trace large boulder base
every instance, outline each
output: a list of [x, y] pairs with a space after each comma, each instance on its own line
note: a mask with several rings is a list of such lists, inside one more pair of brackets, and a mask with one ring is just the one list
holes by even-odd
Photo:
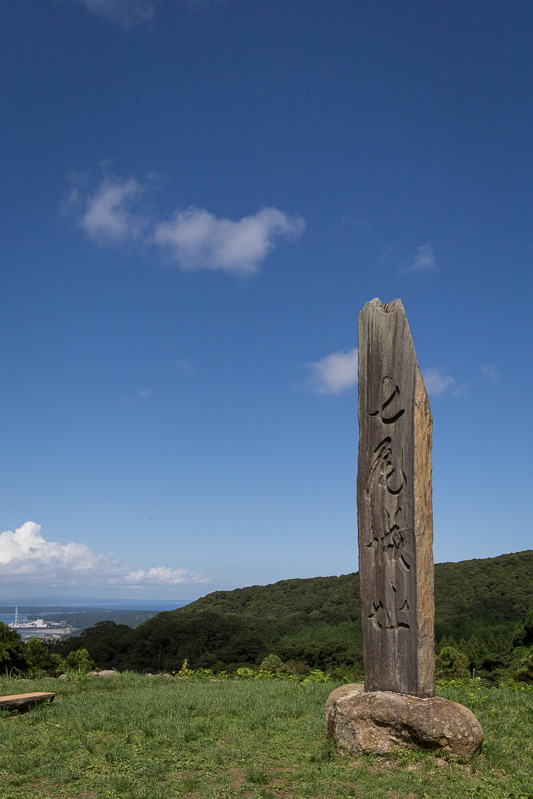
[[340, 687], [331, 693], [326, 704], [326, 729], [328, 737], [333, 737], [340, 745], [358, 753], [375, 754], [385, 754], [404, 748], [410, 748], [415, 750], [430, 749], [455, 756], [468, 758], [481, 749], [484, 738], [482, 728], [473, 713], [465, 707], [455, 702], [438, 697], [421, 698], [398, 693], [377, 691], [365, 693], [364, 686], [354, 684]]

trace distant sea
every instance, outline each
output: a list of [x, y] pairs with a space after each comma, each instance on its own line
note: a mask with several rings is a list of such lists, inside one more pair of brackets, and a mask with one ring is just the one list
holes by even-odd
[[32, 599], [25, 601], [14, 602], [0, 600], [0, 621], [7, 624], [15, 621], [15, 607], [18, 608], [19, 622], [25, 622], [28, 615], [46, 618], [47, 614], [64, 612], [68, 614], [85, 608], [117, 610], [132, 610], [163, 611], [172, 610], [189, 604], [191, 600], [137, 600], [95, 599], [79, 600], [73, 599], [69, 601], [61, 599], [57, 602], [52, 602], [48, 599], [42, 602]]

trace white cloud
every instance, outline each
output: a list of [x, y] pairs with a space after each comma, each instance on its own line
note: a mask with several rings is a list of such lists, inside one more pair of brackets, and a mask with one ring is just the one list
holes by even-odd
[[137, 395], [137, 397], [142, 398], [147, 398], [151, 397], [153, 393], [153, 389], [150, 387], [149, 387], [142, 389], [138, 390]]
[[338, 394], [352, 387], [357, 383], [358, 371], [358, 348], [352, 348], [326, 355], [320, 360], [307, 365], [311, 372], [307, 382], [308, 386], [318, 394]]
[[382, 253], [380, 257], [379, 262], [381, 266], [387, 261], [393, 252], [395, 247], [391, 245], [386, 248]]
[[55, 580], [58, 575], [83, 572], [88, 573], [97, 570], [108, 571], [115, 568], [115, 561], [103, 555], [96, 555], [84, 544], [68, 543], [64, 545], [56, 542], [46, 541], [41, 534], [41, 526], [29, 520], [14, 531], [5, 531], [0, 534], [0, 572], [3, 576], [44, 574], [46, 580]]
[[492, 381], [495, 382], [498, 378], [496, 366], [493, 364], [486, 364], [482, 366], [482, 371], [485, 376]]
[[426, 390], [429, 396], [439, 396], [446, 392], [447, 390], [452, 388], [456, 383], [455, 379], [449, 375], [444, 374], [442, 371], [436, 368], [431, 368], [424, 370], [422, 374]]
[[132, 587], [146, 587], [150, 585], [168, 585], [189, 584], [193, 583], [200, 584], [209, 582], [209, 579], [199, 574], [193, 574], [187, 569], [172, 569], [165, 567], [154, 567], [147, 570], [139, 570], [130, 572], [124, 576], [124, 581]]
[[429, 272], [437, 270], [438, 268], [432, 246], [428, 243], [419, 247], [413, 262], [411, 265], [401, 270], [402, 273], [415, 272]]
[[257, 271], [260, 263], [274, 246], [276, 237], [297, 238], [304, 232], [305, 224], [301, 217], [290, 217], [276, 208], [264, 208], [255, 214], [236, 221], [219, 218], [205, 210], [194, 207], [176, 212], [171, 220], [158, 223], [155, 227], [153, 239], [179, 267], [185, 270], [218, 269], [241, 274], [250, 274]]
[[[145, 188], [139, 184], [134, 177], [123, 181], [113, 178], [105, 178], [95, 192], [87, 197], [83, 203], [83, 210], [78, 219], [78, 223], [88, 236], [99, 243], [106, 244], [116, 244], [139, 239], [146, 224], [142, 216], [134, 210]], [[72, 207], [81, 203], [79, 189], [74, 189], [70, 196], [68, 204]]]
[[30, 520], [17, 529], [0, 533], [0, 577], [5, 585], [21, 584], [29, 590], [73, 587], [79, 589], [117, 588], [164, 587], [180, 584], [204, 584], [210, 582], [208, 578], [184, 568], [175, 570], [162, 566], [135, 571], [110, 555], [94, 554], [86, 544], [70, 542], [66, 544], [46, 540], [41, 533], [41, 526]]
[[120, 24], [125, 27], [151, 19], [154, 13], [154, 5], [146, 0], [81, 0], [82, 3], [88, 10]]
[[[236, 221], [218, 217], [204, 209], [193, 207], [175, 211], [171, 219], [150, 222], [142, 206], [142, 199], [149, 183], [142, 184], [134, 177], [124, 180], [107, 176], [93, 192], [87, 192], [79, 176], [73, 176], [74, 185], [63, 204], [63, 211], [74, 213], [78, 224], [90, 238], [101, 244], [112, 245], [135, 242], [139, 244], [156, 246], [163, 257], [184, 270], [220, 270], [243, 275], [257, 272], [262, 262], [280, 238], [298, 240], [305, 228], [305, 221], [299, 216], [290, 216], [275, 208], [264, 208], [253, 214]], [[146, 180], [154, 180], [153, 174]]]
[[453, 397], [464, 397], [469, 396], [470, 392], [470, 386], [469, 382], [464, 384], [459, 384], [452, 392]]

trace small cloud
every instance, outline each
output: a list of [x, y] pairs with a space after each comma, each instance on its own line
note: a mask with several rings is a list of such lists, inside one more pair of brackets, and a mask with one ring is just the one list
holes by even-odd
[[490, 380], [494, 382], [497, 381], [498, 376], [495, 364], [486, 364], [482, 366], [482, 371], [485, 376]]
[[218, 269], [242, 275], [256, 273], [262, 261], [273, 247], [276, 239], [281, 237], [295, 240], [302, 235], [306, 224], [300, 216], [290, 217], [276, 208], [264, 208], [255, 214], [236, 221], [218, 218], [204, 209], [192, 207], [182, 211], [176, 211], [172, 219], [158, 223], [152, 239], [182, 270]]
[[178, 359], [175, 363], [176, 366], [181, 370], [187, 372], [192, 372], [192, 366], [189, 360], [185, 359]]
[[[68, 214], [78, 212], [81, 204], [81, 196], [80, 187], [77, 185], [73, 185], [71, 189], [67, 193], [60, 207], [61, 216], [66, 217]], [[74, 183], [82, 182], [84, 178], [74, 175], [71, 178], [71, 182]]]
[[439, 396], [446, 392], [447, 390], [452, 388], [456, 383], [455, 379], [449, 375], [444, 374], [442, 371], [436, 368], [431, 368], [423, 371], [423, 378], [426, 389], [429, 396]]
[[436, 271], [438, 268], [432, 246], [429, 244], [420, 246], [412, 264], [404, 269], [400, 270], [400, 273], [409, 273], [416, 272], [418, 273]]
[[341, 216], [340, 221], [341, 225], [346, 226], [357, 226], [364, 225], [365, 223], [364, 219], [353, 216], [349, 214], [345, 214]]
[[63, 212], [73, 212], [77, 219], [77, 223], [84, 231], [89, 238], [102, 245], [120, 244], [140, 239], [147, 221], [135, 210], [145, 189], [134, 177], [124, 180], [112, 177], [106, 177], [94, 192], [83, 197], [81, 179], [73, 178], [78, 183], [70, 191], [63, 205]]
[[452, 396], [457, 397], [465, 397], [470, 395], [470, 383], [464, 383], [466, 384], [461, 384], [456, 387], [452, 392]]
[[142, 570], [132, 571], [124, 576], [124, 582], [131, 587], [138, 588], [152, 586], [156, 583], [158, 586], [167, 585], [190, 584], [204, 584], [209, 582], [209, 579], [199, 574], [193, 574], [189, 569], [183, 568], [174, 570], [166, 567], [154, 567], [147, 570]]
[[318, 394], [338, 394], [356, 385], [358, 376], [358, 351], [356, 347], [327, 355], [317, 362], [307, 364], [310, 374], [306, 385]]
[[381, 266], [386, 262], [394, 250], [394, 247], [391, 245], [386, 248], [382, 253], [380, 257], [379, 262]]
[[114, 22], [118, 22], [122, 26], [126, 28], [139, 23], [148, 21], [153, 17], [155, 9], [154, 5], [146, 0], [80, 0], [83, 5], [90, 11]]
[[138, 390], [137, 395], [137, 397], [142, 398], [147, 398], [151, 397], [153, 393], [153, 389], [150, 387], [149, 387], [142, 389]]

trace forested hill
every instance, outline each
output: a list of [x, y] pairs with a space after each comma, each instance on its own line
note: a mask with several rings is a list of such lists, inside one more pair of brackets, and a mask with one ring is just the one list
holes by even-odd
[[476, 634], [478, 627], [486, 629], [492, 627], [495, 633], [500, 626], [512, 631], [516, 623], [524, 617], [533, 598], [533, 550], [502, 555], [494, 558], [468, 560], [455, 563], [441, 563], [435, 565], [436, 634], [439, 639], [443, 635], [452, 635], [457, 638]]
[[[84, 631], [80, 636], [58, 643], [55, 648], [63, 657], [83, 647], [99, 667], [137, 670], [178, 671], [185, 660], [194, 668], [235, 669], [243, 665], [258, 665], [270, 654], [276, 654], [293, 670], [314, 668], [327, 669], [348, 666], [361, 674], [363, 666], [363, 651], [359, 578], [356, 573], [342, 576], [284, 580], [268, 586], [253, 586], [226, 592], [214, 592], [182, 608], [157, 614], [134, 629], [104, 621]], [[493, 558], [438, 564], [435, 568], [436, 617], [435, 629], [437, 646], [459, 646], [469, 668], [481, 673], [501, 674], [512, 660], [523, 656], [520, 647], [529, 646], [533, 640], [533, 550]]]
[[[435, 564], [436, 638], [452, 635], [456, 638], [468, 637], [482, 630], [511, 630], [525, 616], [533, 596], [533, 549], [491, 558]], [[359, 620], [361, 612], [358, 573], [339, 576], [284, 580], [267, 586], [252, 586], [231, 591], [217, 591], [170, 613], [190, 616], [204, 611], [274, 620], [299, 620], [301, 624], [337, 624]]]
[[331, 623], [356, 620], [360, 617], [361, 609], [358, 573], [339, 576], [284, 580], [264, 586], [256, 585], [230, 591], [219, 591], [211, 593], [172, 613], [184, 611], [187, 615], [208, 610], [232, 614], [244, 614], [257, 617], [269, 617], [283, 619], [297, 615], [316, 621], [327, 621]]

